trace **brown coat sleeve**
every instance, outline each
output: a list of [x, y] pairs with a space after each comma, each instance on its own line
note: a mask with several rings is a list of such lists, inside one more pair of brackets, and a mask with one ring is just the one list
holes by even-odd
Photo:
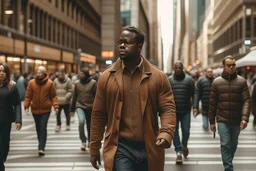
[[175, 130], [176, 126], [176, 108], [174, 100], [174, 98], [171, 86], [166, 76], [164, 75], [162, 75], [162, 79], [161, 90], [159, 96], [159, 114], [161, 122], [160, 134], [158, 135], [157, 139], [161, 139], [162, 138], [168, 141], [169, 145], [171, 146], [174, 135]]
[[90, 149], [90, 154], [93, 155], [100, 155], [101, 141], [103, 139], [103, 135], [105, 131], [105, 127], [107, 123], [107, 117], [106, 104], [105, 99], [106, 101], [105, 92], [105, 80], [106, 80], [105, 76], [101, 76], [98, 81], [96, 96], [94, 102], [92, 114], [91, 119], [91, 126]]
[[49, 92], [50, 90], [50, 97], [54, 108], [57, 109], [59, 108], [58, 101], [56, 93], [56, 90], [52, 82], [51, 81], [51, 86]]
[[33, 80], [29, 81], [26, 91], [24, 103], [24, 107], [25, 109], [30, 107], [30, 105], [32, 100], [33, 92], [32, 85], [32, 81]]
[[251, 99], [248, 87], [245, 81], [244, 80], [244, 85], [242, 97], [243, 99], [242, 117], [241, 120], [245, 120], [245, 121], [249, 122], [249, 118], [251, 111]]
[[254, 84], [254, 88], [252, 94], [252, 113], [255, 117], [256, 115], [256, 84]]

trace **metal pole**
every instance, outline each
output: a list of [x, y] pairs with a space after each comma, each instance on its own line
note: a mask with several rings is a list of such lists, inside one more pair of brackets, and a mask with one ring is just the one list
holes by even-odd
[[24, 23], [23, 21], [24, 25], [24, 71], [27, 72], [28, 72], [27, 57], [27, 19], [28, 21], [27, 14], [27, 9], [28, 1], [30, 0], [23, 0], [22, 2], [24, 13]]
[[80, 58], [82, 50], [79, 48], [77, 51], [77, 74], [80, 70], [81, 61]]

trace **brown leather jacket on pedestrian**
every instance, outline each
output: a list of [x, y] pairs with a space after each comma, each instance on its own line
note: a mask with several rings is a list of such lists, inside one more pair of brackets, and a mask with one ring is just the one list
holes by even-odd
[[256, 84], [254, 84], [254, 88], [252, 94], [252, 113], [256, 118]]
[[217, 122], [220, 122], [231, 125], [240, 125], [241, 120], [249, 121], [249, 117], [251, 109], [251, 103], [249, 91], [245, 79], [238, 75], [236, 73], [230, 76], [229, 74], [223, 71], [222, 75], [214, 80], [212, 86], [209, 105], [209, 118], [210, 124], [215, 124], [215, 119], [217, 119]]
[[59, 107], [55, 88], [52, 81], [49, 79], [48, 74], [43, 80], [39, 81], [35, 79], [29, 81], [27, 88], [25, 97], [24, 106], [25, 108], [29, 108], [31, 105], [31, 110], [32, 114], [39, 114], [50, 113], [51, 111], [52, 106], [54, 106], [55, 109]]
[[[143, 120], [143, 126], [144, 140], [147, 153], [148, 167], [148, 171], [164, 171], [165, 149], [156, 145], [157, 139], [163, 138], [171, 145], [176, 124], [176, 109], [173, 95], [171, 87], [165, 74], [151, 64], [143, 57], [143, 62], [142, 77], [140, 83], [139, 91], [141, 111]], [[105, 171], [112, 171], [113, 167], [114, 159], [118, 144], [121, 113], [122, 113], [123, 101], [122, 61], [119, 58], [116, 63], [109, 67], [100, 77], [98, 82], [98, 86], [93, 108], [91, 126], [90, 151], [91, 155], [100, 155], [101, 142], [103, 138], [103, 133], [105, 132], [103, 152]], [[159, 116], [161, 121], [161, 126], [159, 129], [159, 121], [158, 123]]]

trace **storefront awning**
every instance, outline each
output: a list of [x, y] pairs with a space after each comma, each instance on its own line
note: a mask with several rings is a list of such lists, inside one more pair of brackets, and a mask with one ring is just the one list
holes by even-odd
[[249, 66], [256, 66], [256, 46], [254, 47], [252, 47], [251, 50], [247, 55], [240, 59], [236, 61], [236, 67], [239, 68]]

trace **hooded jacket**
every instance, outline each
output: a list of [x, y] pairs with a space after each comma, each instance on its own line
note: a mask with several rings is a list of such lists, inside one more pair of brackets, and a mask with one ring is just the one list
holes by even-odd
[[60, 105], [69, 104], [71, 103], [71, 99], [73, 94], [73, 86], [71, 80], [66, 76], [65, 76], [63, 81], [60, 81], [57, 77], [54, 81], [54, 87], [55, 87], [58, 100], [58, 104]]
[[56, 109], [60, 108], [59, 107], [56, 92], [55, 88], [52, 81], [49, 78], [47, 74], [41, 81], [34, 79], [29, 81], [26, 92], [24, 104], [25, 109], [30, 107], [31, 105], [31, 112], [34, 114], [39, 114], [50, 113], [51, 111], [52, 106]]

